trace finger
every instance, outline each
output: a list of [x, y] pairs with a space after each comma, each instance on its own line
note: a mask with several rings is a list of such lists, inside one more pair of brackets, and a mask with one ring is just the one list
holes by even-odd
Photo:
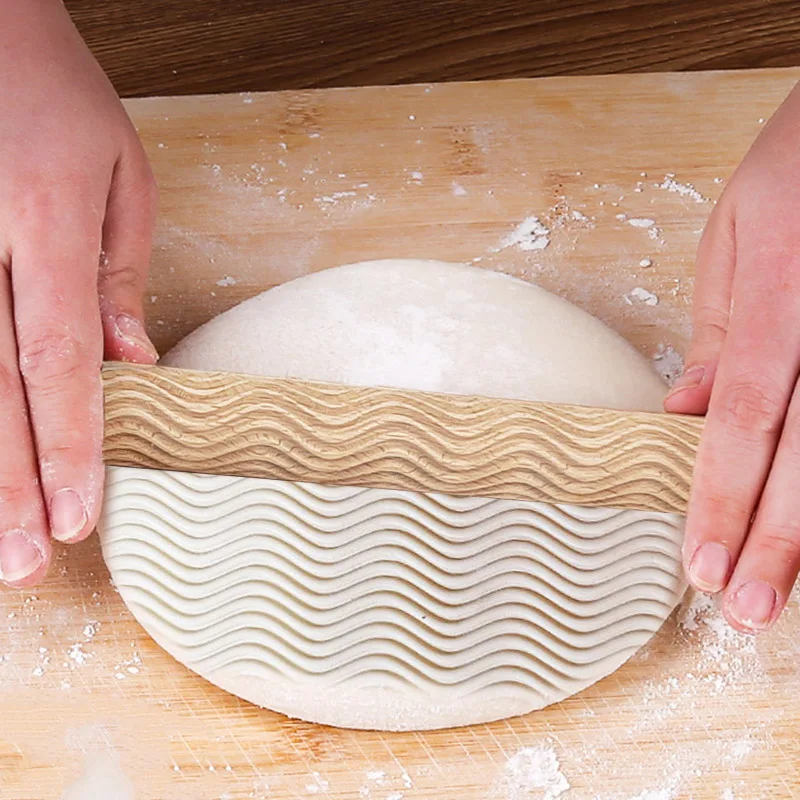
[[29, 228], [12, 247], [12, 280], [15, 321], [20, 369], [25, 388], [38, 459], [43, 495], [47, 506], [51, 537], [63, 542], [79, 541], [91, 532], [98, 517], [102, 491], [102, 394], [101, 390], [102, 336], [96, 290], [101, 221], [89, 202], [77, 202], [71, 215], [66, 205], [42, 211], [38, 223], [47, 233], [46, 239]]
[[[697, 457], [692, 494], [689, 505], [684, 548], [689, 581], [701, 591], [718, 592], [726, 586], [745, 539], [773, 457], [800, 366], [800, 340], [795, 323], [800, 307], [798, 292], [786, 289], [800, 261], [787, 247], [768, 251], [741, 253], [741, 272], [738, 267], [733, 289], [736, 306], [720, 360], [705, 428]], [[768, 265], [757, 271], [752, 265]]]
[[0, 580], [15, 586], [31, 585], [44, 576], [50, 559], [51, 551], [45, 511], [40, 491], [34, 445], [31, 433], [23, 384], [19, 373], [15, 333], [13, 322], [13, 309], [10, 277], [7, 269], [0, 265], [0, 419], [6, 444], [0, 452]]
[[103, 233], [103, 247], [98, 284], [105, 343], [105, 356], [110, 359], [153, 364], [159, 356], [144, 330], [143, 298], [150, 260], [152, 233], [156, 209], [156, 194], [155, 185], [147, 162], [142, 155], [121, 159], [115, 169], [108, 201]]
[[763, 492], [752, 528], [741, 553], [723, 601], [724, 613], [733, 626], [745, 632], [765, 630], [778, 618], [791, 591], [800, 569], [800, 499], [797, 494], [797, 477], [800, 473], [800, 389], [796, 386], [770, 474]]
[[712, 212], [698, 246], [693, 304], [693, 335], [683, 375], [675, 383], [665, 401], [665, 410], [675, 413], [704, 414], [708, 406], [719, 358], [728, 330], [731, 303], [731, 291], [735, 262], [735, 236], [733, 211], [722, 199]]

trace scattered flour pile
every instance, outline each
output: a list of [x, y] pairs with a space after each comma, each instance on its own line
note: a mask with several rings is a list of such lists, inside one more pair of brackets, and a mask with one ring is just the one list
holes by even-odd
[[501, 783], [502, 796], [509, 800], [556, 800], [570, 789], [570, 785], [561, 771], [559, 762], [553, 747], [543, 746], [522, 748], [507, 762]]

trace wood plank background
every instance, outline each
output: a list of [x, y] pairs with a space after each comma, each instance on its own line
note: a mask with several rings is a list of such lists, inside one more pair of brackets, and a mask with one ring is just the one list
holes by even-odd
[[123, 96], [227, 92], [560, 75], [790, 66], [800, 63], [800, 9], [794, 0], [569, 0], [270, 0], [191, 0], [103, 0], [66, 0], [67, 6], [85, 38]]

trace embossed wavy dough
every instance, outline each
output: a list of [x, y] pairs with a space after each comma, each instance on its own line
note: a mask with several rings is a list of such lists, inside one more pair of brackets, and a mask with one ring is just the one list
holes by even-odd
[[[679, 559], [683, 520], [679, 515], [295, 483], [111, 467], [101, 531], [102, 548], [116, 585], [137, 619], [168, 652], [213, 683], [255, 703], [306, 720], [348, 727], [402, 730], [465, 725], [526, 713], [569, 696], [614, 671], [650, 638], [670, 613], [684, 591]], [[430, 261], [392, 260], [350, 265], [305, 277], [251, 299], [198, 329], [163, 359], [167, 365], [346, 383], [586, 404], [632, 410], [658, 410], [665, 388], [644, 359], [610, 329], [572, 305], [522, 281], [470, 267]]]

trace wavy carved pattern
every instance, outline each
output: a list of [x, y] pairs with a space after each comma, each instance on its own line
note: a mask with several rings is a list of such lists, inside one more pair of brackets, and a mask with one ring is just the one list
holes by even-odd
[[681, 516], [665, 513], [549, 505], [540, 503], [292, 483], [271, 480], [110, 468], [101, 537], [104, 554], [117, 586], [136, 617], [163, 647], [206, 678], [253, 701], [295, 716], [352, 727], [420, 728], [469, 723], [532, 710], [570, 695], [617, 668], [658, 629], [684, 591], [680, 571]]
[[108, 464], [351, 486], [362, 486], [475, 496], [685, 513], [702, 420], [665, 414], [637, 413], [517, 401], [383, 389], [368, 389], [285, 380], [126, 365], [105, 367], [106, 411], [105, 457]]

